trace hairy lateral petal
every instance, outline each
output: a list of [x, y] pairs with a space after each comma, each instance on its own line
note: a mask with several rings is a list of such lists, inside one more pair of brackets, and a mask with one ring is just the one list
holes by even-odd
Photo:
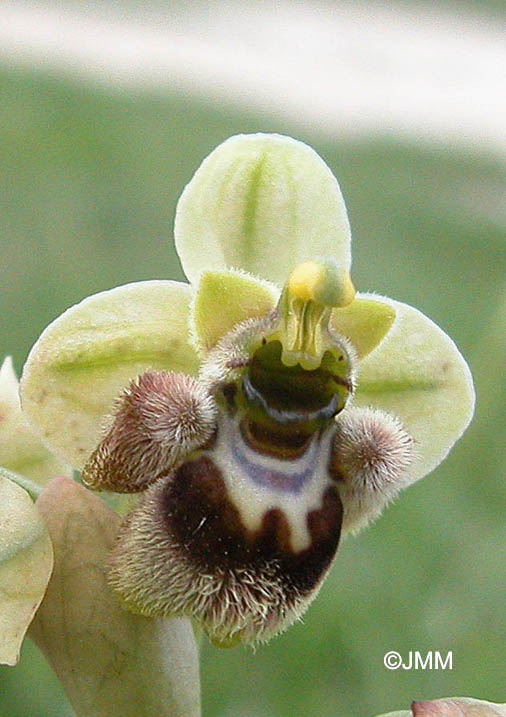
[[337, 481], [344, 512], [343, 530], [357, 530], [370, 520], [378, 515], [389, 501], [393, 499], [403, 486], [407, 471], [413, 460], [413, 440], [405, 430], [397, 418], [377, 409], [350, 407], [340, 413], [336, 420], [336, 427], [329, 469]]
[[131, 380], [148, 369], [180, 371], [191, 374], [197, 373], [198, 359], [188, 337], [190, 286], [172, 281], [148, 281], [125, 285], [89, 297], [68, 310], [48, 326], [32, 349], [24, 368], [21, 383], [22, 407], [50, 449], [67, 460], [76, 468], [81, 468], [99, 441], [104, 417], [112, 411], [114, 400]]
[[175, 226], [176, 245], [185, 273], [194, 282], [203, 269], [218, 271], [228, 268], [242, 269], [269, 280], [281, 287], [292, 269], [299, 263], [317, 256], [332, 257], [339, 269], [348, 271], [350, 266], [350, 229], [344, 201], [337, 181], [328, 167], [315, 151], [300, 141], [282, 135], [257, 133], [232, 137], [217, 147], [204, 161], [182, 194], [177, 207]]
[[192, 377], [182, 373], [147, 371], [134, 380], [117, 401], [117, 409], [113, 424], [84, 467], [82, 477], [87, 486], [95, 489], [122, 492], [139, 492], [161, 476], [166, 474], [191, 451], [204, 444], [213, 434], [216, 424], [216, 404], [202, 384]]
[[46, 520], [55, 551], [55, 566], [46, 594], [30, 630], [30, 634], [52, 666], [78, 717], [136, 717], [151, 715], [159, 717], [198, 717], [200, 699], [198, 653], [191, 624], [188, 620], [149, 619], [132, 614], [123, 609], [107, 584], [105, 570], [108, 553], [114, 544], [120, 518], [102, 499], [70, 479], [54, 478], [46, 485], [36, 504]]
[[471, 373], [466, 363], [453, 342], [437, 325], [419, 311], [403, 303], [388, 299], [381, 298], [393, 306], [397, 315], [392, 327], [381, 344], [360, 363], [355, 403], [359, 406], [371, 406], [382, 409], [399, 418], [415, 442], [413, 463], [407, 471], [408, 477], [407, 483], [412, 483], [433, 470], [444, 458], [470, 422], [474, 408], [474, 391]]
[[43, 519], [26, 491], [4, 476], [0, 467], [0, 664], [14, 665], [18, 661], [21, 644], [32, 619], [44, 595], [53, 567], [53, 553], [50, 538]]
[[200, 350], [205, 353], [215, 346], [221, 338], [237, 324], [247, 319], [265, 316], [275, 308], [279, 293], [273, 285], [242, 272], [232, 271], [216, 272], [206, 271], [200, 276], [191, 310], [191, 322], [195, 343]]
[[379, 298], [359, 294], [351, 303], [344, 307], [334, 309], [331, 318], [331, 325], [336, 331], [350, 340], [359, 358], [365, 357], [369, 353], [382, 341], [392, 326], [395, 319], [395, 309], [392, 302], [387, 303]]

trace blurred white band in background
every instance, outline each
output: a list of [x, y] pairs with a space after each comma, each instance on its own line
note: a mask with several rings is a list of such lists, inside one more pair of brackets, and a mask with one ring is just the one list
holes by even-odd
[[1, 2], [0, 7], [0, 63], [51, 69], [117, 87], [181, 92], [282, 118], [295, 126], [335, 136], [366, 134], [406, 136], [419, 140], [468, 145], [506, 154], [506, 45], [504, 29], [493, 16], [440, 9], [434, 3], [421, 6], [367, 4], [315, 4], [292, 2], [225, 2], [184, 4], [167, 7], [103, 4], [44, 4]]

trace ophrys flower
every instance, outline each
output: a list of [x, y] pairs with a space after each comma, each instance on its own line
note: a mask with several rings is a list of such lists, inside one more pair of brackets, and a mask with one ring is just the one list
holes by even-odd
[[45, 330], [29, 357], [23, 377], [23, 405], [52, 448], [84, 471], [83, 478], [90, 487], [142, 494], [122, 526], [110, 563], [110, 581], [128, 607], [152, 615], [188, 614], [198, 619], [215, 643], [264, 641], [297, 619], [315, 595], [329, 569], [342, 531], [353, 531], [378, 514], [400, 489], [429, 472], [442, 460], [471, 419], [474, 397], [469, 370], [452, 341], [416, 308], [374, 295], [356, 294], [350, 279], [350, 230], [338, 183], [322, 160], [307, 146], [285, 137], [262, 134], [230, 138], [207, 158], [180, 198], [176, 220], [176, 244], [191, 286], [170, 281], [140, 282], [90, 297], [65, 313]]

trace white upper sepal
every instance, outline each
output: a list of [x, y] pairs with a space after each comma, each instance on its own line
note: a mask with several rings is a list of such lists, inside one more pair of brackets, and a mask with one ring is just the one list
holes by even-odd
[[339, 270], [349, 271], [351, 259], [349, 224], [345, 204], [337, 181], [328, 167], [315, 151], [303, 143], [283, 135], [259, 133], [233, 136], [217, 147], [204, 161], [182, 194], [177, 207], [175, 223], [175, 242], [185, 273], [194, 282], [202, 270], [221, 271], [227, 268], [242, 269], [282, 287], [289, 273], [298, 264], [316, 257], [331, 257]]

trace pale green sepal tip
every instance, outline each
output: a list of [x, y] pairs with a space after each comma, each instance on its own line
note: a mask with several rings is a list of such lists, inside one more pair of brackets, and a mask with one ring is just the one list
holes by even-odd
[[466, 429], [473, 415], [475, 398], [472, 377], [468, 366], [452, 340], [433, 322], [418, 310], [406, 304], [383, 297], [361, 295], [365, 299], [369, 298], [390, 304], [395, 311], [395, 321], [381, 343], [359, 363], [355, 404], [359, 406], [373, 406], [398, 417], [415, 442], [415, 453], [413, 463], [407, 471], [406, 485], [415, 481], [432, 471], [446, 456], [453, 445]]
[[13, 410], [17, 409], [19, 405], [18, 388], [18, 381], [14, 369], [12, 357], [7, 355], [4, 359], [0, 368], [0, 406], [2, 409], [1, 417], [3, 418], [7, 410]]
[[239, 271], [225, 271], [219, 272], [205, 271], [201, 275], [196, 287], [191, 309], [191, 323], [194, 342], [199, 351], [204, 354], [216, 345], [218, 341], [238, 323], [247, 319], [265, 316], [275, 308], [278, 296], [278, 292], [275, 286]]
[[27, 492], [9, 478], [9, 472], [0, 468], [0, 663], [12, 666], [18, 662], [21, 646], [26, 632], [44, 595], [53, 567], [53, 554], [51, 542], [43, 519]]
[[22, 409], [40, 432], [42, 440], [52, 451], [80, 469], [99, 442], [104, 421], [113, 409], [115, 400], [131, 380], [148, 369], [181, 371], [190, 374], [197, 374], [199, 360], [190, 340], [188, 326], [191, 291], [189, 285], [169, 280], [140, 282], [118, 287], [89, 297], [69, 309], [46, 328], [32, 349], [24, 368], [21, 384]]
[[57, 474], [71, 475], [70, 467], [58, 460], [42, 443], [38, 434], [29, 424], [26, 416], [21, 409], [19, 394], [19, 383], [14, 370], [12, 359], [9, 355], [4, 360], [0, 368], [0, 465], [6, 469], [26, 478], [25, 479], [29, 484], [42, 485], [52, 476]]
[[202, 270], [220, 271], [229, 268], [241, 269], [271, 281], [279, 287], [283, 286], [290, 271], [299, 264], [316, 256], [331, 256], [339, 269], [349, 271], [351, 261], [350, 230], [345, 204], [337, 181], [328, 167], [315, 151], [303, 143], [286, 136], [261, 133], [231, 137], [215, 149], [204, 161], [184, 190], [177, 207], [175, 225], [176, 245], [185, 273], [194, 282]]

